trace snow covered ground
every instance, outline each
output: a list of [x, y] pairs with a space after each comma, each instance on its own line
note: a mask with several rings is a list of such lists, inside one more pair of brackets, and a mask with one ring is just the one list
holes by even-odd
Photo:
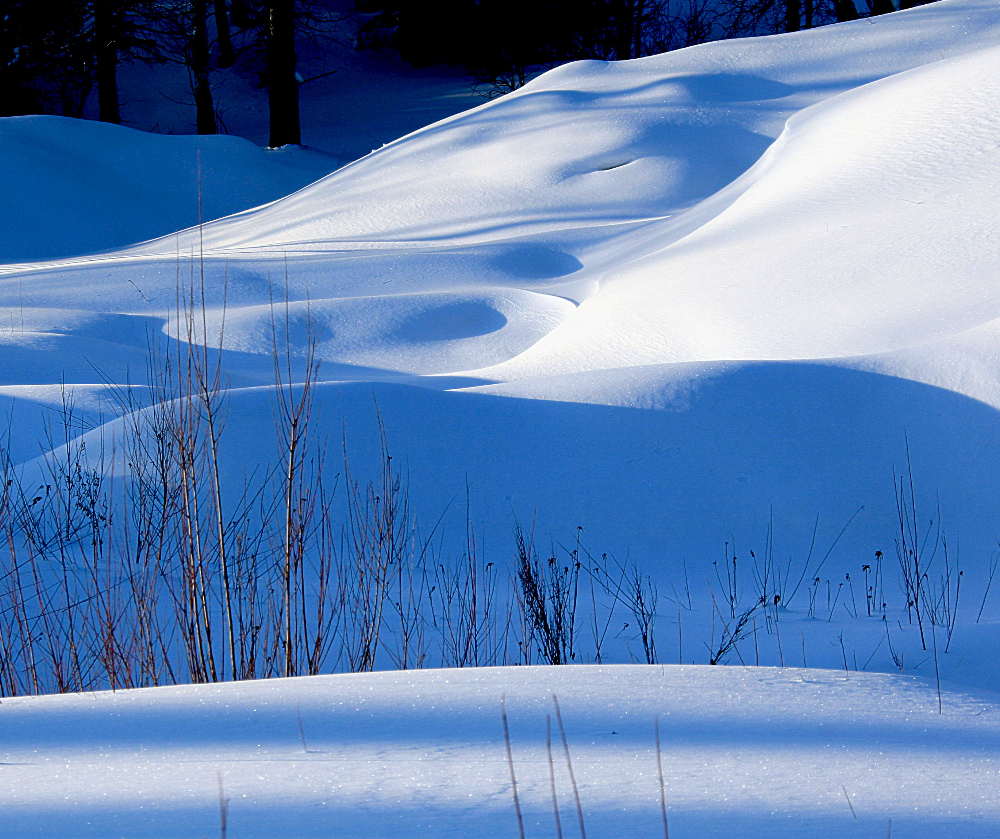
[[280, 197], [326, 174], [339, 163], [327, 154], [301, 149], [265, 150], [235, 136], [169, 136], [146, 133], [106, 123], [49, 116], [25, 116], [0, 120], [0, 178], [10, 192], [0, 231], [0, 251], [5, 261], [61, 257], [122, 246], [197, 223], [200, 210], [204, 219], [215, 218]]
[[[445, 551], [466, 538], [465, 494], [484, 560], [508, 563], [514, 521], [531, 522], [541, 550], [571, 548], [580, 527], [588, 550], [636, 564], [659, 588], [658, 659], [685, 667], [399, 673], [2, 702], [0, 724], [11, 783], [0, 795], [12, 834], [208, 836], [218, 829], [218, 775], [231, 802], [232, 835], [464, 835], [515, 829], [498, 721], [499, 696], [507, 694], [531, 835], [552, 835], [543, 724], [550, 692], [561, 698], [595, 835], [651, 835], [660, 828], [651, 720], [662, 713], [666, 779], [675, 835], [888, 835], [977, 836], [1000, 836], [996, 730], [1000, 593], [990, 589], [998, 536], [1000, 410], [1000, 221], [1000, 12], [991, 0], [947, 0], [901, 13], [788, 35], [723, 42], [623, 63], [577, 62], [543, 75], [518, 92], [415, 131], [306, 186], [330, 161], [304, 150], [266, 153], [234, 138], [151, 137], [125, 129], [35, 117], [0, 122], [0, 165], [11, 184], [0, 243], [0, 388], [14, 460], [32, 477], [67, 389], [90, 452], [119, 440], [122, 388], [149, 385], [149, 343], [185, 338], [177, 287], [206, 278], [201, 327], [221, 349], [227, 389], [223, 471], [234, 487], [266, 460], [273, 429], [272, 317], [288, 318], [289, 350], [301, 360], [314, 340], [320, 361], [316, 428], [335, 451], [344, 433], [355, 469], [377, 469], [379, 415], [424, 533], [435, 524]], [[952, 571], [964, 571], [954, 643], [936, 657], [920, 646], [895, 570], [900, 531], [894, 478], [913, 472], [906, 510], [935, 559], [927, 580], [938, 586], [947, 542]], [[739, 590], [751, 599], [765, 556], [804, 586], [729, 654], [729, 663], [785, 665], [784, 669], [700, 669], [717, 637], [727, 589], [718, 569], [740, 554]], [[887, 618], [868, 617], [861, 574], [884, 551]], [[279, 199], [185, 231], [198, 190], [191, 158], [200, 147], [205, 218]], [[634, 632], [615, 623], [615, 660], [641, 660]], [[934, 661], [946, 686], [939, 715]]]
[[945, 692], [941, 716], [933, 687], [908, 677], [801, 669], [621, 666], [617, 667], [495, 668], [366, 674], [6, 700], [0, 709], [3, 769], [4, 836], [188, 837], [220, 835], [220, 795], [227, 802], [230, 837], [417, 837], [518, 836], [501, 723], [501, 698], [505, 696], [515, 772], [527, 836], [555, 836], [545, 719], [551, 717], [555, 784], [564, 836], [578, 836], [578, 819], [552, 698], [559, 702], [588, 836], [662, 836], [654, 723], [659, 718], [670, 836], [887, 837], [994, 837], [1000, 829], [1000, 721], [995, 703], [974, 693]]

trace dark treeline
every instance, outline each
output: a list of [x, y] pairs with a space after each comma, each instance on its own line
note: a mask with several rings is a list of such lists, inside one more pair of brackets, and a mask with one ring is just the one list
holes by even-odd
[[88, 102], [95, 101], [98, 119], [116, 124], [122, 121], [118, 83], [121, 66], [129, 62], [178, 63], [187, 69], [199, 133], [210, 134], [220, 131], [212, 85], [212, 74], [241, 61], [254, 71], [269, 95], [269, 146], [301, 143], [297, 50], [304, 38], [319, 37], [344, 19], [337, 3], [320, 0], [7, 0], [0, 21], [0, 115], [47, 113], [78, 117], [86, 115]]
[[533, 70], [575, 59], [623, 60], [664, 52], [712, 40], [794, 31], [915, 6], [929, 0], [856, 0], [809, 0], [360, 0], [359, 7], [370, 16], [361, 26], [360, 41], [396, 47], [404, 58], [416, 65], [447, 63], [464, 67], [491, 93], [503, 93], [522, 85]]
[[118, 82], [121, 66], [129, 62], [174, 62], [187, 68], [198, 133], [211, 134], [220, 130], [213, 90], [212, 74], [240, 63], [254, 73], [269, 95], [269, 146], [300, 143], [298, 50], [311, 41], [313, 49], [323, 49], [323, 39], [353, 39], [356, 48], [392, 49], [413, 65], [448, 64], [464, 68], [488, 96], [520, 87], [535, 70], [577, 58], [630, 59], [717, 39], [797, 30], [913, 6], [927, 0], [4, 0], [0, 21], [0, 115], [50, 113], [77, 117], [91, 114], [114, 124], [122, 121]]

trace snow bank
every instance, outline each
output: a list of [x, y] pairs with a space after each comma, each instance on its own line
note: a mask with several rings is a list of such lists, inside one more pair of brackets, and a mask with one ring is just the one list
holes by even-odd
[[338, 162], [324, 154], [302, 150], [266, 151], [240, 138], [229, 136], [198, 137], [157, 135], [99, 122], [46, 116], [0, 118], [0, 180], [6, 187], [6, 202], [0, 210], [0, 259], [6, 261], [47, 259], [116, 248], [198, 223], [200, 195], [202, 218], [208, 220], [274, 200], [328, 173]]
[[[945, 690], [940, 715], [933, 685], [906, 677], [816, 670], [664, 666], [528, 668], [401, 672], [5, 700], [0, 715], [6, 783], [0, 792], [7, 836], [172, 837], [219, 834], [220, 798], [227, 803], [229, 834], [250, 839], [283, 833], [300, 837], [388, 837], [517, 835], [500, 716], [501, 698], [506, 696], [514, 764], [528, 835], [555, 835], [545, 736], [558, 697], [589, 836], [653, 836], [662, 833], [654, 720], [660, 719], [663, 772], [671, 835], [718, 837], [764, 833], [778, 837], [884, 836], [919, 837], [932, 830], [956, 839], [995, 836], [1000, 826], [1000, 805], [995, 794], [1000, 732], [995, 697]], [[556, 789], [565, 831], [575, 830], [577, 818], [562, 748], [554, 724]]]

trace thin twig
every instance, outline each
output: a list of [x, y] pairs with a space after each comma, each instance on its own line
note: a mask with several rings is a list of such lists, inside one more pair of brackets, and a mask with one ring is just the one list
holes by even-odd
[[309, 749], [307, 745], [307, 741], [305, 733], [303, 720], [300, 706], [297, 706], [296, 710], [298, 731], [302, 748], [304, 753], [308, 753]]
[[662, 760], [662, 754], [659, 719], [657, 716], [654, 720], [655, 739], [658, 777], [660, 792], [660, 805], [664, 839], [669, 839], [669, 832], [666, 799], [666, 794]]
[[939, 715], [943, 713], [941, 686], [939, 664], [938, 651], [936, 637], [936, 628], [932, 622], [931, 629], [933, 644], [933, 658], [934, 662], [936, 686], [938, 705], [938, 709]]
[[557, 839], [562, 839], [563, 835], [562, 831], [555, 777], [554, 763], [552, 749], [551, 726], [551, 716], [546, 714], [546, 744], [549, 773], [550, 785], [556, 833]]
[[581, 839], [586, 839], [586, 832], [583, 813], [578, 788], [576, 781], [560, 708], [557, 697], [553, 693], [552, 697], [555, 708], [556, 717], [561, 739], [563, 746], [576, 807]]
[[852, 803], [849, 795], [846, 789], [846, 786], [842, 785], [842, 790], [846, 799], [854, 820], [858, 819], [857, 815]]
[[221, 773], [217, 773], [219, 796], [220, 834], [220, 839], [226, 839], [228, 830], [229, 800], [225, 797], [222, 777]]
[[508, 720], [506, 709], [506, 702], [505, 695], [501, 696], [501, 715], [507, 760], [511, 779], [512, 792], [520, 839], [525, 839], [525, 828], [518, 793], [516, 776], [512, 752]]

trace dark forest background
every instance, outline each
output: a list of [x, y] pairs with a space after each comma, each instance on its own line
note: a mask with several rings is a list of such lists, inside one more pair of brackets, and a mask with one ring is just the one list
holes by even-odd
[[483, 96], [499, 95], [523, 85], [534, 73], [559, 63], [582, 58], [617, 60], [640, 57], [713, 40], [790, 31], [895, 11], [927, 0], [2, 0], [0, 7], [0, 116], [37, 113], [82, 117], [95, 99], [98, 119], [120, 124], [119, 71], [130, 62], [173, 62], [186, 68], [200, 134], [219, 132], [212, 74], [239, 65], [268, 93], [270, 147], [301, 143], [299, 89], [305, 80], [298, 70], [299, 52], [336, 44], [343, 49], [392, 51], [414, 66], [451, 65], [462, 69]]

